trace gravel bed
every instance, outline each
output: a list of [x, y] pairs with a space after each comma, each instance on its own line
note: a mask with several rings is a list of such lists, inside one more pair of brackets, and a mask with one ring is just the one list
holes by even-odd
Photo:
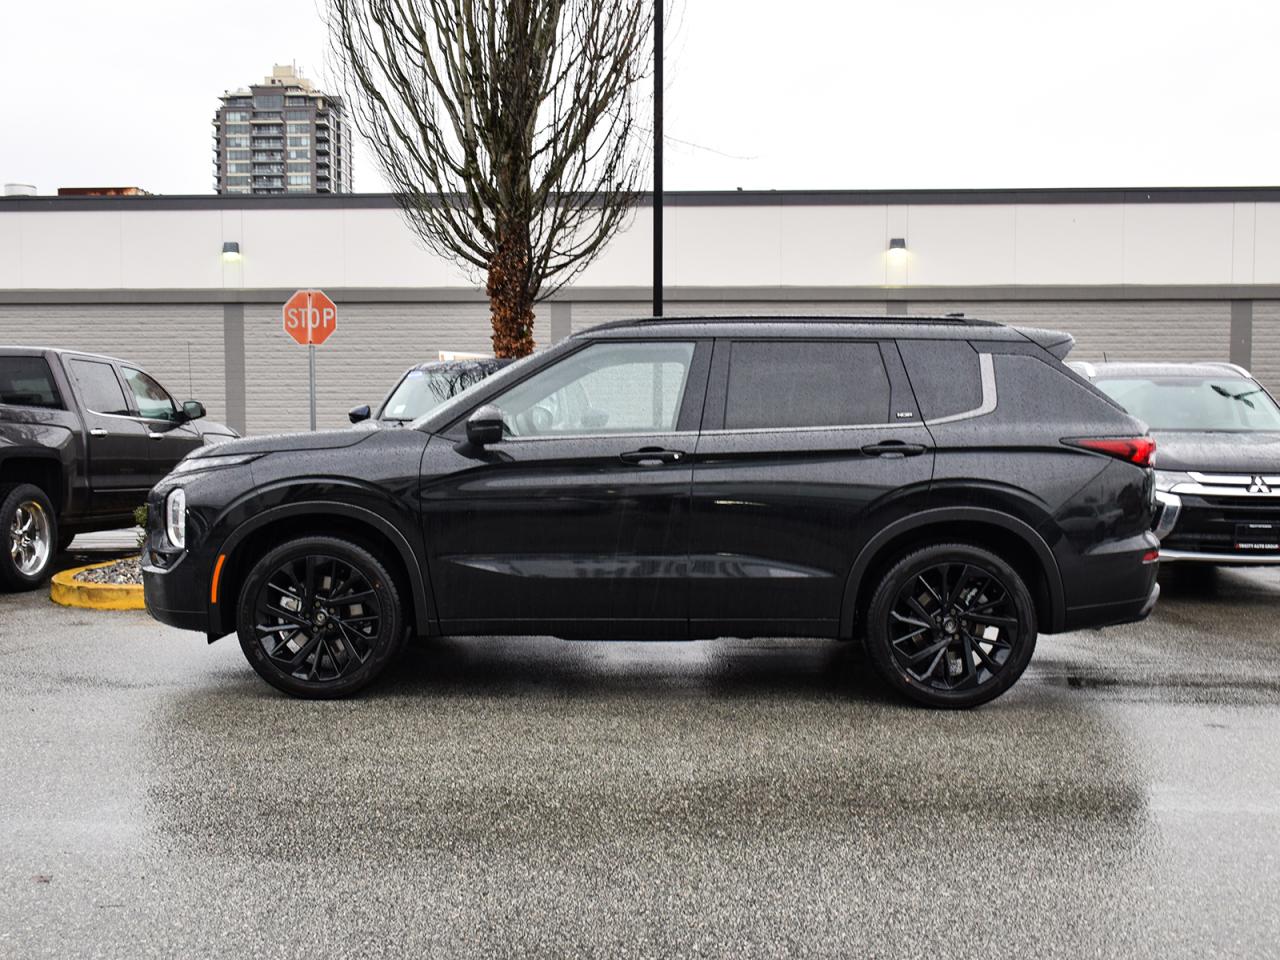
[[107, 566], [84, 570], [76, 574], [73, 579], [77, 581], [107, 584], [126, 584], [141, 585], [142, 581], [140, 565], [140, 558], [135, 556], [118, 560]]

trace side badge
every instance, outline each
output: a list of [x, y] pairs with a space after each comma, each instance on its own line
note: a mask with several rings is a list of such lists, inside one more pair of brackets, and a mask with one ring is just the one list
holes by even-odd
[[912, 419], [914, 416], [913, 412], [909, 411], [902, 412], [897, 412], [895, 416], [899, 419]]

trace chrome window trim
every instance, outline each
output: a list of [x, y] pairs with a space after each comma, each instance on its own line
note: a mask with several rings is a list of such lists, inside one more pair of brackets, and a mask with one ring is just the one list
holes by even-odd
[[925, 424], [919, 421], [909, 422], [881, 422], [861, 424], [848, 424], [821, 426], [782, 426], [755, 428], [720, 429], [701, 431], [703, 436], [714, 436], [741, 434], [764, 434], [831, 432], [874, 429], [895, 430], [923, 427]]
[[990, 414], [996, 409], [998, 401], [996, 381], [992, 353], [980, 353], [979, 358], [982, 389], [982, 400], [979, 406], [967, 411], [938, 418], [926, 419], [923, 424], [930, 426], [955, 422], [976, 418]]
[[582, 434], [569, 433], [535, 436], [505, 436], [498, 443], [502, 444], [559, 440], [596, 440], [617, 438], [622, 439], [634, 439], [654, 437], [697, 436], [700, 431], [683, 431], [673, 430], [654, 432], [626, 432]]

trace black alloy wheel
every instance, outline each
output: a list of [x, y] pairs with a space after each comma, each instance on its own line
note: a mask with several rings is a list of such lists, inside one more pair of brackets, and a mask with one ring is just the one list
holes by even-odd
[[402, 643], [404, 633], [398, 592], [382, 561], [361, 546], [334, 538], [311, 537], [289, 542], [267, 553], [252, 569], [241, 592], [238, 613], [238, 632], [241, 646], [252, 667], [270, 684], [297, 697], [332, 698], [349, 695], [372, 681], [384, 669]]
[[880, 672], [893, 686], [916, 701], [932, 706], [972, 707], [1001, 695], [1018, 679], [1029, 661], [1036, 641], [1035, 611], [1025, 583], [1004, 560], [985, 550], [960, 543], [928, 547], [904, 557], [884, 576], [873, 597], [868, 613], [868, 651]]

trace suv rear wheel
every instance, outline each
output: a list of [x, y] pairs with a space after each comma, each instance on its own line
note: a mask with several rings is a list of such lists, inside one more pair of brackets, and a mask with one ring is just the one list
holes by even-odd
[[335, 698], [352, 694], [374, 680], [385, 668], [403, 643], [401, 602], [394, 583], [383, 562], [361, 546], [331, 537], [307, 537], [283, 544], [267, 553], [253, 566], [241, 590], [237, 615], [238, 636], [246, 658], [264, 680], [283, 691], [304, 698]]
[[1012, 686], [1024, 670], [1034, 650], [1037, 632], [1033, 602], [1024, 581], [1008, 563], [989, 551], [967, 544], [940, 544], [909, 553], [893, 565], [877, 586], [867, 613], [867, 651], [880, 673], [892, 686], [917, 702], [936, 707], [966, 708], [990, 701]]
[[51, 502], [43, 490], [32, 484], [0, 485], [0, 535], [4, 544], [0, 551], [0, 587], [17, 590], [28, 590], [39, 586], [47, 575], [56, 550], [58, 534], [57, 520]]

